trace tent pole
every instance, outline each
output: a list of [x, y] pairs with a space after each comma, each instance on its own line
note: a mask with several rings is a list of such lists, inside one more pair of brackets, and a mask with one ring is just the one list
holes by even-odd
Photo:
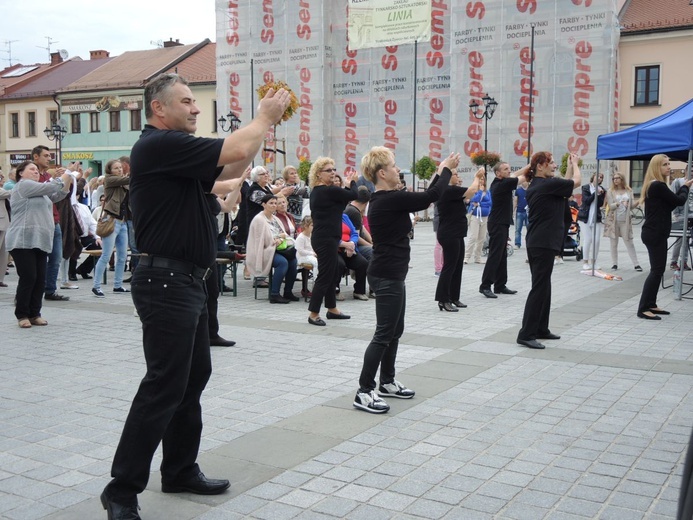
[[[680, 301], [682, 298], [682, 293], [684, 274], [685, 270], [684, 267], [687, 263], [690, 249], [688, 234], [689, 202], [688, 201], [684, 204], [683, 215], [681, 245], [678, 265], [680, 266], [680, 277], [677, 284], [675, 279], [674, 289], [675, 299]], [[688, 159], [688, 166], [686, 180], [691, 179], [691, 169], [693, 161], [693, 150], [689, 150]], [[691, 195], [689, 190], [689, 200]]]

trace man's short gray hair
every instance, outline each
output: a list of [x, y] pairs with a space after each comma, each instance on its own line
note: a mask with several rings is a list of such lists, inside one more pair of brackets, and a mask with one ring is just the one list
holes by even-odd
[[151, 104], [154, 100], [158, 100], [163, 104], [167, 104], [170, 96], [169, 91], [172, 86], [177, 83], [188, 85], [188, 81], [177, 74], [171, 73], [163, 73], [158, 75], [148, 82], [145, 88], [144, 96], [145, 112], [145, 118], [149, 119], [154, 116]]

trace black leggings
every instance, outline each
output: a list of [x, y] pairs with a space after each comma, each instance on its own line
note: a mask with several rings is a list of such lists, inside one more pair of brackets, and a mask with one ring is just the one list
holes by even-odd
[[311, 313], [319, 313], [324, 298], [324, 304], [327, 309], [336, 308], [335, 281], [338, 276], [339, 265], [338, 254], [339, 240], [312, 237], [311, 243], [317, 257], [319, 271], [313, 287], [312, 294], [308, 308]]
[[638, 308], [638, 312], [644, 312], [652, 308], [657, 308], [657, 294], [666, 268], [667, 256], [667, 238], [661, 236], [651, 236], [646, 231], [642, 235], [642, 239], [647, 248], [650, 262], [650, 272], [645, 280]]
[[19, 319], [41, 317], [42, 300], [45, 286], [48, 253], [38, 249], [33, 249], [15, 249], [11, 251], [19, 278], [16, 295], [15, 317]]

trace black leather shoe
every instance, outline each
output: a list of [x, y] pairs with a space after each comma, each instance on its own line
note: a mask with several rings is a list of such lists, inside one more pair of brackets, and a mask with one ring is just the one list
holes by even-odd
[[438, 302], [438, 304], [439, 310], [443, 311], [444, 310], [448, 312], [459, 312], [459, 311], [452, 303], [448, 302]]
[[327, 310], [326, 315], [327, 319], [350, 319], [350, 315], [347, 315], [343, 313], [333, 313]]
[[453, 301], [452, 303], [455, 307], [462, 308], [467, 308], [467, 305], [458, 300], [457, 301]]
[[76, 275], [72, 274], [73, 275], [69, 275], [68, 278], [69, 281], [78, 281], [78, 279]]
[[517, 292], [516, 290], [512, 290], [506, 287], [502, 287], [504, 288], [494, 290], [494, 293], [497, 294], [504, 294], [508, 295], [517, 294]]
[[103, 491], [100, 498], [103, 507], [107, 512], [107, 516], [108, 520], [142, 520], [138, 512], [139, 508], [136, 501], [130, 505], [126, 505], [115, 502]]
[[519, 338], [515, 341], [519, 344], [532, 349], [545, 349], [545, 346], [537, 341], [538, 340], [527, 340], [519, 339]]
[[301, 299], [292, 293], [286, 293], [282, 296], [286, 299], [290, 301], [297, 302]]
[[215, 336], [217, 337], [210, 337], [210, 346], [227, 347], [235, 346], [236, 342], [231, 340], [227, 340], [219, 336]]
[[45, 297], [44, 295], [45, 300], [56, 301], [67, 301], [71, 298], [64, 296], [56, 292], [57, 293], [45, 294]]
[[311, 318], [309, 315], [308, 320], [309, 324], [315, 325], [318, 326], [326, 326], [326, 322], [319, 317], [315, 318]]
[[479, 292], [488, 298], [497, 298], [497, 296], [489, 289], [479, 289]]
[[84, 279], [92, 279], [93, 277], [89, 275], [89, 274], [82, 271], [78, 271], [78, 274]]
[[[648, 320], [661, 320], [661, 317], [653, 314], [645, 314], [644, 312], [638, 312], [637, 317]], [[651, 313], [651, 311], [645, 311], [645, 312], [649, 312]]]
[[557, 340], [561, 339], [561, 336], [549, 332], [549, 333], [537, 335], [537, 339], [550, 340]]
[[230, 487], [230, 482], [225, 479], [208, 479], [201, 471], [194, 475], [189, 477], [172, 483], [164, 483], [162, 480], [162, 492], [167, 493], [174, 493], [187, 492], [200, 495], [215, 495], [220, 494]]
[[274, 304], [287, 304], [291, 301], [282, 296], [277, 294], [278, 295], [271, 295], [269, 299], [269, 303]]
[[660, 308], [656, 307], [657, 308], [651, 308], [650, 307], [649, 312], [656, 315], [668, 315], [672, 314], [670, 312]]

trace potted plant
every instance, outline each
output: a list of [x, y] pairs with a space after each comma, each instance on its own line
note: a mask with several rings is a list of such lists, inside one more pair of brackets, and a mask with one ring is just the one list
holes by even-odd
[[[561, 174], [561, 176], [565, 176], [567, 169], [568, 162], [570, 155], [567, 151], [562, 157], [561, 159], [561, 163], [559, 167], [559, 170]], [[582, 167], [583, 163], [581, 157], [578, 161], [578, 167]]]
[[428, 156], [424, 156], [414, 164], [414, 170], [417, 176], [421, 179], [425, 181], [429, 180], [436, 171], [439, 165]]
[[496, 165], [501, 160], [500, 153], [485, 151], [473, 152], [470, 156], [472, 163], [478, 166], [483, 166], [492, 167]]

